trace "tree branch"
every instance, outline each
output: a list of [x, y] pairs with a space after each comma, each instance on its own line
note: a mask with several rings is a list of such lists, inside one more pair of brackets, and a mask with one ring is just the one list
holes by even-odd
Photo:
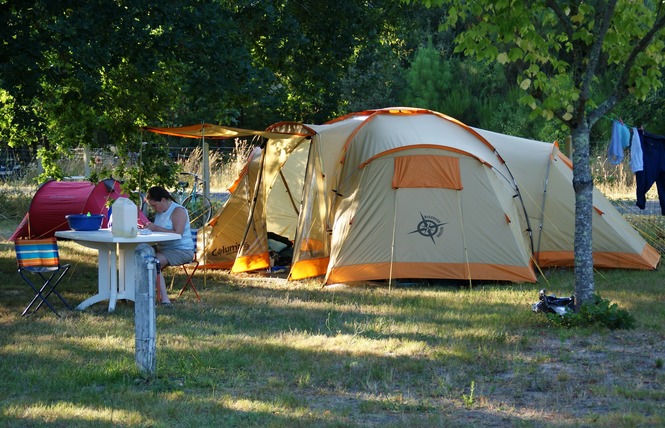
[[609, 97], [595, 109], [587, 115], [587, 120], [591, 126], [614, 107], [628, 95], [627, 83], [630, 76], [630, 71], [633, 67], [639, 53], [643, 52], [653, 40], [658, 32], [665, 28], [665, 14], [663, 14], [663, 3], [660, 3], [658, 9], [656, 20], [653, 26], [634, 47], [624, 65], [623, 70], [615, 86], [614, 95]]
[[[645, 51], [648, 46], [653, 40], [657, 33], [665, 27], [665, 14], [656, 18], [653, 26], [634, 47], [624, 64], [624, 68], [619, 79], [615, 87], [615, 92], [619, 95], [619, 100], [625, 97], [628, 92], [626, 85], [630, 76], [630, 72], [639, 54]], [[659, 6], [659, 15], [661, 10]]]
[[565, 12], [561, 9], [556, 1], [552, 0], [546, 0], [546, 6], [550, 8], [555, 14], [563, 26], [564, 30], [568, 37], [571, 42], [573, 41], [574, 29], [572, 23]]
[[585, 114], [586, 103], [590, 96], [590, 90], [597, 69], [606, 35], [616, 6], [617, 0], [613, 0], [608, 2], [604, 11], [597, 9], [594, 21], [594, 26], [599, 31], [596, 33], [589, 57], [589, 63], [583, 76], [579, 86], [580, 92], [580, 100], [578, 113], [578, 120], [582, 120]]

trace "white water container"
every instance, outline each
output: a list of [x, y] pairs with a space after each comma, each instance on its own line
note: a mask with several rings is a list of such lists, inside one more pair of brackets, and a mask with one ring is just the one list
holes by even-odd
[[137, 205], [127, 198], [118, 198], [112, 205], [112, 212], [113, 218], [111, 228], [113, 236], [129, 238], [137, 236], [138, 232], [138, 223], [137, 225], [138, 212]]

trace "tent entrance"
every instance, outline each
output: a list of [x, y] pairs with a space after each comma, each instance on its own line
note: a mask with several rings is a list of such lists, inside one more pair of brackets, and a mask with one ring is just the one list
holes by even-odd
[[249, 211], [249, 220], [239, 249], [238, 256], [232, 268], [233, 273], [270, 268], [272, 263], [268, 239], [269, 235], [278, 241], [282, 238], [293, 243], [296, 239], [296, 233], [301, 215], [301, 206], [303, 198], [303, 190], [308, 179], [307, 169], [310, 164], [311, 139], [300, 139], [289, 145], [282, 141], [278, 144], [268, 145], [263, 152], [260, 168], [256, 181]]

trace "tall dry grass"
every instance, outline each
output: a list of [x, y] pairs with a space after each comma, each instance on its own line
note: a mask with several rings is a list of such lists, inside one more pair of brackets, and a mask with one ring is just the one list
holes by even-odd
[[[595, 186], [610, 200], [624, 217], [647, 242], [661, 253], [665, 252], [665, 218], [661, 214], [659, 204], [653, 203], [644, 210], [639, 209], [635, 204], [636, 196], [636, 184], [635, 175], [630, 168], [630, 158], [628, 154], [619, 165], [612, 165], [605, 156], [599, 156], [593, 159], [591, 166]], [[658, 201], [658, 196], [656, 186], [652, 186], [647, 195], [647, 201]]]
[[[609, 200], [626, 199], [635, 199], [636, 195], [636, 186], [635, 175], [632, 171], [630, 165], [630, 158], [628, 154], [619, 165], [612, 165], [605, 155], [593, 158], [591, 164], [592, 175], [594, 180], [594, 184]], [[654, 185], [647, 194], [647, 199], [652, 200], [658, 199], [657, 191]]]
[[[234, 148], [228, 152], [214, 149], [209, 150], [210, 184], [210, 189], [214, 191], [224, 191], [231, 185], [245, 165], [246, 161], [254, 146], [252, 141], [236, 138], [234, 142]], [[84, 149], [80, 147], [72, 151], [71, 156], [61, 158], [58, 163], [66, 179], [85, 179], [85, 170]], [[180, 166], [182, 171], [194, 173], [203, 177], [203, 158], [201, 146], [191, 149], [182, 149], [177, 155], [176, 161]], [[89, 171], [93, 173], [100, 173], [104, 171], [113, 171], [117, 160], [111, 152], [99, 149], [93, 152], [90, 156], [92, 161], [89, 165]], [[28, 186], [32, 190], [36, 189], [38, 177], [42, 172], [37, 161], [24, 167], [22, 177], [5, 184], [13, 186]]]
[[[209, 151], [210, 184], [210, 189], [214, 191], [225, 191], [233, 183], [240, 172], [244, 167], [251, 152], [254, 146], [247, 140], [236, 138], [234, 149], [229, 153], [213, 150]], [[197, 147], [188, 152], [186, 156], [179, 156], [178, 162], [183, 171], [194, 173], [202, 177], [203, 173], [203, 153], [201, 147]]]

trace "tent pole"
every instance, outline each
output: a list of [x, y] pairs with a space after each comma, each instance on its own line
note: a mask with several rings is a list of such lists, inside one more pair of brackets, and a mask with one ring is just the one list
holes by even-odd
[[[512, 186], [515, 192], [516, 192], [515, 196], [519, 199], [524, 214], [524, 218], [527, 224], [527, 230], [529, 237], [530, 244], [532, 253], [534, 253], [533, 233], [528, 213], [517, 182], [512, 172], [506, 163], [501, 159], [510, 177], [510, 179], [500, 172], [499, 170], [492, 166], [491, 168], [498, 174], [506, 179]], [[501, 157], [495, 148], [494, 152], [498, 158], [502, 158]]]
[[293, 198], [293, 196], [287, 181], [283, 173], [281, 168], [280, 167], [279, 174], [279, 175], [283, 182], [286, 189], [286, 192], [289, 197], [289, 199], [296, 214], [298, 216], [300, 215], [299, 210]]
[[209, 145], [205, 139], [205, 131], [206, 130], [202, 129], [202, 164], [203, 186], [203, 193], [206, 198], [210, 199], [210, 180], [209, 157]]
[[467, 271], [470, 290], [472, 287], [472, 280], [468, 255], [468, 251], [465, 233], [464, 216], [463, 216], [461, 200], [461, 191], [457, 190], [458, 202], [458, 206], [460, 217], [461, 227], [462, 231], [463, 245], [465, 261], [467, 267]]
[[539, 255], [544, 225], [545, 211], [545, 207], [547, 194], [547, 190], [549, 181], [549, 173], [551, 164], [553, 161], [553, 157], [555, 145], [553, 144], [548, 160], [545, 177], [544, 184], [543, 194], [543, 198], [541, 206], [541, 214], [539, 228], [538, 244], [535, 252], [534, 257], [537, 265], [539, 265]]
[[395, 189], [394, 208], [393, 219], [393, 223], [391, 243], [391, 254], [390, 263], [389, 280], [388, 284], [389, 286], [389, 290], [391, 290], [392, 284], [393, 271], [394, 257], [395, 246], [396, 224], [397, 198], [397, 195], [400, 189]]
[[251, 201], [247, 224], [244, 231], [243, 236], [240, 242], [240, 247], [238, 253], [243, 248], [251, 227], [253, 223], [253, 218], [258, 197], [259, 190], [261, 186], [263, 176], [263, 172], [266, 154], [268, 150], [268, 146], [267, 141], [261, 153], [261, 160], [259, 168], [259, 172], [256, 181]]
[[[203, 185], [203, 193], [206, 198], [210, 199], [210, 190], [209, 186], [210, 182], [209, 163], [208, 143], [205, 140], [205, 124], [203, 124], [201, 132], [202, 146], [202, 163]], [[207, 270], [205, 267], [206, 261], [204, 261], [204, 266], [203, 271], [204, 275], [204, 288], [207, 284]], [[206, 244], [205, 224], [203, 228], [203, 236], [202, 241], [203, 247], [205, 250]]]
[[139, 161], [138, 168], [139, 166], [138, 179], [138, 204], [139, 210], [142, 210], [143, 206], [142, 194], [141, 189], [143, 186], [142, 178], [143, 179], [142, 173], [143, 169], [142, 160], [142, 154], [143, 150], [144, 142], [143, 130], [141, 129], [140, 137], [139, 150]]

